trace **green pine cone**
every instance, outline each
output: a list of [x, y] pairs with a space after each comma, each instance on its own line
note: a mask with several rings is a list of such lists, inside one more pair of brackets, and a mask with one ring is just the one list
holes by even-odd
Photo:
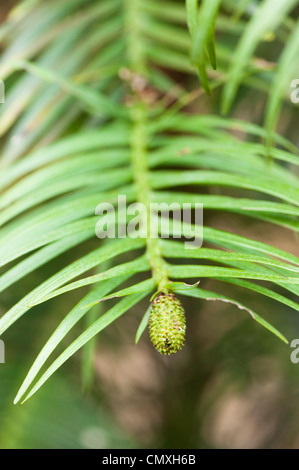
[[176, 298], [174, 294], [169, 292], [162, 292], [153, 300], [149, 320], [150, 337], [154, 346], [161, 354], [168, 355], [173, 354], [182, 349], [185, 339], [186, 322], [184, 309], [180, 301]]

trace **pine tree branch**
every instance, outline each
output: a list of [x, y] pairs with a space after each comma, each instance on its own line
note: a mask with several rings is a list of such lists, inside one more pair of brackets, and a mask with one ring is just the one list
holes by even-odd
[[[157, 238], [151, 237], [150, 228], [151, 211], [150, 208], [150, 187], [148, 175], [147, 153], [148, 141], [148, 110], [147, 105], [138, 94], [132, 90], [132, 106], [130, 110], [130, 117], [132, 121], [131, 146], [131, 158], [133, 173], [133, 177], [137, 190], [137, 203], [141, 203], [145, 210], [141, 224], [146, 224], [146, 251], [152, 270], [153, 278], [158, 288], [158, 291], [162, 291], [169, 283], [166, 265], [161, 254]], [[132, 73], [138, 75], [142, 76], [146, 75], [146, 60], [144, 54], [145, 47], [142, 47], [143, 36], [140, 30], [141, 0], [125, 0], [126, 16], [126, 22], [128, 35], [127, 44], [127, 52]]]

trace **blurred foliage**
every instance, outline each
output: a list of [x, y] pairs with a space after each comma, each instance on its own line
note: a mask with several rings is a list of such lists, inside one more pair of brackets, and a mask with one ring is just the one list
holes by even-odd
[[1, 366], [1, 393], [0, 416], [1, 423], [0, 440], [0, 449], [98, 449], [129, 448], [137, 446], [119, 428], [109, 415], [93, 400], [83, 400], [76, 387], [72, 386], [71, 378], [59, 377], [40, 393], [37, 399], [25, 406], [17, 407], [12, 404], [17, 381], [21, 379], [24, 372], [12, 363]]
[[[2, 47], [0, 78], [5, 79], [7, 102], [0, 108], [2, 211], [0, 215], [1, 261], [9, 266], [1, 271], [1, 330], [5, 330], [6, 364], [0, 364], [0, 448], [130, 448], [134, 446], [165, 448], [295, 448], [299, 446], [298, 366], [290, 362], [290, 348], [252, 320], [249, 314], [281, 338], [298, 338], [298, 217], [299, 211], [297, 107], [289, 101], [289, 83], [298, 73], [298, 1], [292, 0], [189, 1], [181, 1], [129, 0], [105, 2], [91, 0], [43, 1], [21, 0], [0, 28]], [[172, 241], [159, 244], [160, 255], [173, 263], [168, 265], [168, 277], [192, 283], [201, 278], [200, 288], [190, 291], [176, 290], [187, 315], [187, 340], [183, 351], [174, 357], [160, 357], [153, 349], [145, 333], [136, 347], [133, 339], [155, 287], [142, 254], [143, 245], [125, 243], [98, 251], [98, 240], [94, 240], [94, 209], [100, 198], [114, 200], [118, 192], [127, 192], [130, 201], [136, 199], [128, 160], [141, 149], [149, 151], [152, 199], [205, 200], [205, 259], [193, 259]], [[20, 400], [35, 392], [70, 356], [84, 346], [27, 404], [15, 406], [11, 404], [34, 358], [39, 357], [17, 396]], [[80, 308], [128, 286], [130, 290], [119, 304], [113, 299], [84, 311]], [[149, 115], [136, 118], [130, 112], [136, 84], [138, 97], [147, 103]], [[148, 143], [137, 146], [134, 139], [148, 127]], [[82, 275], [98, 275], [106, 272], [107, 280], [98, 284]], [[114, 278], [108, 270], [123, 265], [122, 277]], [[233, 117], [217, 117], [220, 107]], [[63, 271], [78, 259], [76, 270]], [[202, 88], [214, 94], [206, 98]], [[230, 252], [225, 260], [222, 250]]]

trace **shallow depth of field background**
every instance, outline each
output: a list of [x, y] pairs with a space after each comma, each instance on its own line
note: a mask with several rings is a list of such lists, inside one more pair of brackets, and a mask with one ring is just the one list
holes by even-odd
[[[21, 406], [13, 406], [13, 399], [24, 377], [36, 356], [65, 313], [70, 310], [79, 297], [75, 292], [57, 298], [34, 309], [15, 324], [4, 337], [6, 348], [6, 363], [0, 365], [0, 448], [274, 448], [299, 448], [299, 365], [290, 361], [291, 348], [252, 321], [248, 313], [226, 303], [183, 300], [187, 318], [187, 341], [183, 351], [172, 357], [162, 357], [152, 348], [147, 330], [138, 345], [134, 345], [135, 333], [149, 300], [122, 317], [99, 336], [94, 357], [94, 380], [89, 390], [83, 390], [81, 382], [81, 353], [77, 354], [28, 402]], [[286, 230], [232, 215], [213, 214], [208, 211], [203, 214], [206, 221], [213, 226], [261, 240], [299, 256], [299, 243], [295, 236]], [[299, 337], [299, 314], [269, 299], [255, 299], [254, 294], [240, 290], [239, 299], [249, 305], [281, 330], [290, 340]], [[71, 259], [74, 252], [70, 251], [67, 255], [46, 265], [17, 284], [15, 288], [4, 292], [0, 300], [0, 315], [29, 290]], [[266, 97], [242, 88], [233, 112], [235, 117], [257, 123]], [[298, 145], [298, 122], [294, 117], [296, 111], [287, 111], [278, 130]], [[197, 112], [218, 112], [219, 91], [210, 98], [202, 98], [197, 101]], [[0, 15], [2, 21], [9, 5], [17, 2], [1, 2]], [[213, 281], [203, 280], [201, 286], [212, 290]], [[229, 296], [235, 287], [226, 285], [225, 294]], [[192, 80], [183, 76], [176, 77], [178, 81]], [[238, 195], [236, 191], [223, 190], [228, 194]], [[74, 330], [80, 331], [81, 323]]]

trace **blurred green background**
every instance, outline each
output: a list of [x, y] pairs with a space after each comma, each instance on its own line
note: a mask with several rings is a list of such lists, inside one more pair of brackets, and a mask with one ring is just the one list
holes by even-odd
[[[183, 298], [187, 319], [187, 341], [183, 351], [173, 357], [162, 357], [153, 349], [146, 331], [138, 345], [134, 345], [135, 333], [147, 305], [148, 299], [105, 330], [98, 339], [93, 355], [92, 367], [94, 376], [88, 388], [82, 386], [82, 372], [83, 352], [77, 354], [31, 399], [23, 405], [13, 406], [13, 399], [32, 362], [66, 311], [70, 310], [79, 299], [78, 294], [72, 293], [57, 298], [34, 309], [5, 334], [6, 364], [0, 364], [0, 449], [63, 448], [294, 448], [299, 448], [299, 365], [290, 361], [291, 348], [252, 321], [247, 312], [225, 303], [197, 301]], [[299, 242], [289, 231], [231, 215], [211, 214], [207, 212], [204, 219], [216, 228], [225, 229], [263, 241], [295, 254], [299, 256]], [[299, 314], [269, 299], [255, 299], [253, 294], [240, 290], [239, 298], [279, 328], [290, 340], [299, 337]], [[0, 316], [29, 290], [55, 271], [58, 263], [64, 264], [71, 261], [74, 252], [70, 251], [65, 257], [48, 264], [23, 280], [0, 297]], [[254, 122], [261, 113], [265, 98], [257, 92], [248, 93], [242, 90], [234, 110], [234, 116]], [[287, 110], [279, 130], [296, 143], [298, 127], [295, 110]], [[213, 99], [202, 98], [197, 112], [212, 112], [216, 110], [219, 97], [216, 90]], [[215, 287], [224, 293], [224, 286], [207, 280], [200, 285], [207, 290]], [[17, 2], [1, 2], [0, 16], [4, 19], [9, 6]], [[235, 288], [226, 284], [225, 293], [229, 297]], [[196, 80], [181, 76], [177, 80]], [[80, 322], [72, 334], [80, 331]], [[69, 343], [62, 343], [61, 350]]]

